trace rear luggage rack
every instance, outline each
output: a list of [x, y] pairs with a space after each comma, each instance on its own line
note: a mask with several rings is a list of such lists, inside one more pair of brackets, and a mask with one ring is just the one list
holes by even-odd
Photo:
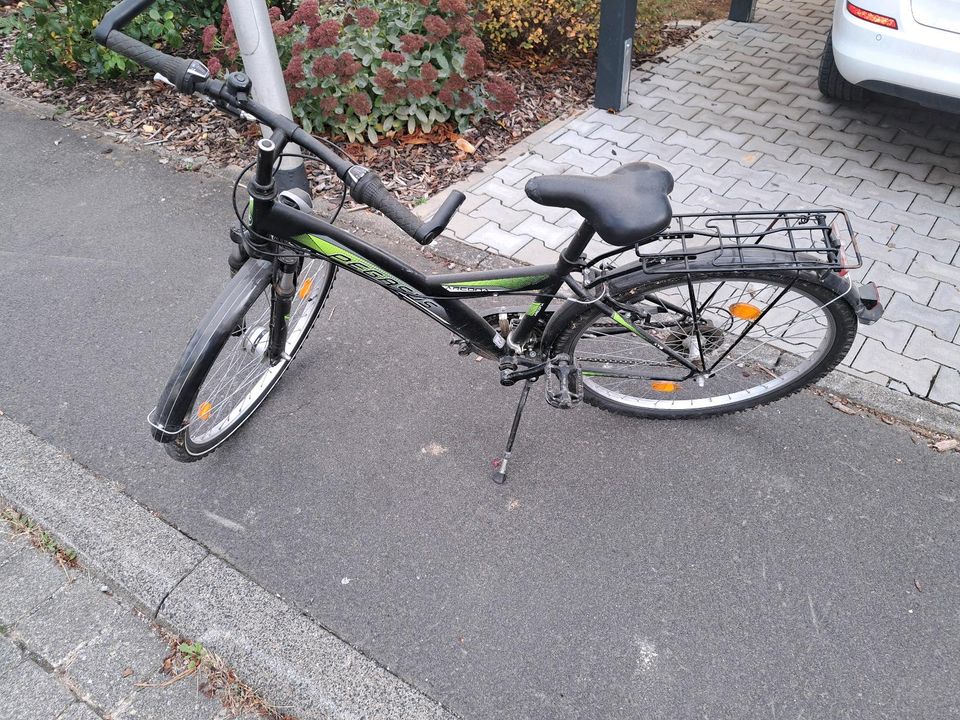
[[[638, 261], [643, 272], [651, 275], [709, 270], [736, 272], [747, 270], [830, 270], [839, 272], [861, 267], [862, 260], [848, 216], [844, 211], [829, 209], [796, 210], [690, 214], [674, 215], [667, 229], [627, 249], [618, 248], [592, 259], [586, 267], [598, 266], [602, 271], [591, 284], [619, 276], [621, 266]], [[635, 265], [629, 271], [637, 271]]]

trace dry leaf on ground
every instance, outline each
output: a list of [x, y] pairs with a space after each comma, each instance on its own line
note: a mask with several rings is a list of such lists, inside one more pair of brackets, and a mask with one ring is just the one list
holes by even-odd
[[933, 444], [933, 448], [940, 452], [948, 452], [957, 448], [960, 447], [960, 440], [953, 438], [949, 438], [940, 441]]
[[838, 402], [830, 402], [831, 406], [843, 413], [850, 415], [855, 415], [860, 414], [858, 410], [854, 408], [837, 401]]

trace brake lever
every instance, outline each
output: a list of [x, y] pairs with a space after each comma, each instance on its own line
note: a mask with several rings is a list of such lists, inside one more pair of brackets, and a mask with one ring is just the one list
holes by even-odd
[[222, 100], [205, 97], [207, 103], [221, 111], [235, 118], [241, 119], [242, 111], [238, 108], [229, 104]]
[[245, 111], [221, 101], [219, 102], [213, 100], [213, 105], [224, 112], [238, 119], [251, 123], [259, 123], [259, 121], [253, 116]]
[[216, 99], [207, 95], [201, 95], [203, 102], [235, 118], [251, 123], [259, 123], [259, 120], [252, 115], [221, 99]]

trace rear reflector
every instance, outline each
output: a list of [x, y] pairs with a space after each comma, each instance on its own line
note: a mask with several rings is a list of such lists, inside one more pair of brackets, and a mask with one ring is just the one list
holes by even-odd
[[852, 15], [867, 22], [880, 25], [892, 29], [898, 29], [898, 25], [896, 19], [869, 11], [859, 7], [848, 1], [846, 7], [848, 12]]

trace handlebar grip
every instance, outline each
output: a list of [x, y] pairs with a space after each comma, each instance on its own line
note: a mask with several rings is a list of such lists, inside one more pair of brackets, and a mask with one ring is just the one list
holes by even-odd
[[369, 171], [358, 179], [351, 189], [351, 195], [356, 201], [380, 211], [405, 232], [416, 239], [417, 232], [423, 221], [413, 213], [390, 193], [383, 185], [376, 173]]
[[120, 30], [145, 9], [153, 4], [156, 0], [125, 0], [109, 10], [101, 20], [94, 32], [94, 39], [101, 44], [106, 45], [108, 36], [115, 30]]
[[192, 60], [175, 57], [162, 52], [126, 35], [114, 29], [106, 38], [103, 44], [107, 47], [145, 67], [161, 74], [177, 87], [182, 93], [192, 93], [194, 89], [194, 77], [188, 73], [191, 66]]

